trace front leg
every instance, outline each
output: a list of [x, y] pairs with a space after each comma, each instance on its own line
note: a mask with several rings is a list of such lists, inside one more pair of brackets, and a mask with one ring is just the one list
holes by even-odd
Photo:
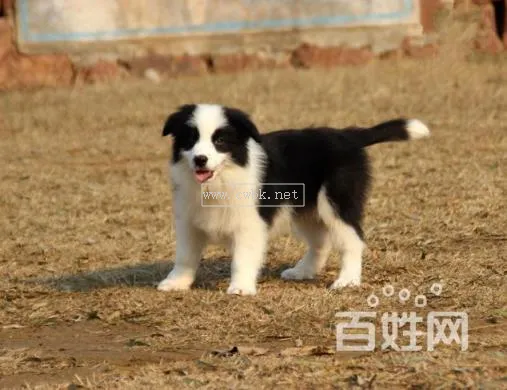
[[231, 283], [227, 291], [228, 294], [245, 295], [256, 295], [256, 284], [259, 273], [264, 261], [266, 251], [268, 234], [266, 226], [262, 220], [258, 220], [241, 230], [235, 233], [233, 244], [233, 254]]
[[187, 221], [176, 219], [176, 253], [175, 264], [173, 268], [166, 278], [159, 283], [157, 289], [162, 291], [183, 290], [188, 290], [194, 281], [196, 273], [203, 250], [206, 243], [206, 238], [203, 232], [197, 229]]

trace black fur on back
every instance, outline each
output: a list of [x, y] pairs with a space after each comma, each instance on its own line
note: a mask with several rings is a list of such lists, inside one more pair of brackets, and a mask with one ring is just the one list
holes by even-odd
[[[268, 160], [263, 183], [305, 183], [305, 208], [294, 208], [296, 213], [303, 213], [316, 207], [318, 194], [321, 188], [325, 188], [328, 199], [335, 209], [340, 218], [355, 228], [362, 237], [361, 222], [363, 208], [370, 182], [370, 170], [367, 155], [363, 148], [356, 146], [355, 134], [356, 130], [341, 132], [331, 128], [316, 128], [300, 130], [288, 130], [278, 131], [262, 135], [262, 144], [268, 156]], [[266, 222], [271, 223], [278, 209], [270, 207], [262, 207], [267, 201], [261, 201], [259, 212]], [[269, 186], [263, 188], [269, 197], [270, 204], [274, 203], [274, 191], [284, 191], [283, 186]], [[297, 198], [302, 199], [302, 192]], [[286, 201], [279, 200], [280, 205]]]

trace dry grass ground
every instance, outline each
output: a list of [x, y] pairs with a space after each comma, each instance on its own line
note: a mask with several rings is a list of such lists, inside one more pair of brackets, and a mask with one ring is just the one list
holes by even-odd
[[[158, 85], [134, 83], [76, 89], [10, 93], [0, 96], [2, 107], [0, 130], [0, 275], [0, 388], [67, 388], [144, 388], [352, 388], [502, 388], [507, 386], [506, 355], [507, 344], [506, 251], [507, 203], [507, 60], [466, 56], [455, 39], [438, 59], [421, 61], [379, 61], [364, 67], [325, 70], [261, 72], [175, 80]], [[278, 277], [281, 270], [297, 261], [305, 247], [289, 235], [273, 241], [257, 297], [226, 296], [230, 256], [219, 248], [208, 249], [194, 290], [184, 293], [160, 293], [153, 287], [171, 267], [174, 254], [174, 233], [171, 221], [171, 199], [167, 176], [171, 141], [160, 137], [161, 126], [169, 112], [183, 102], [210, 101], [236, 106], [250, 112], [262, 131], [313, 124], [368, 125], [397, 116], [417, 117], [429, 123], [434, 136], [421, 142], [377, 145], [370, 149], [374, 171], [374, 185], [368, 202], [365, 229], [369, 248], [365, 257], [363, 287], [339, 292], [327, 291], [339, 268], [334, 254], [324, 274], [315, 282], [284, 282]], [[442, 281], [445, 293], [438, 297], [429, 295], [427, 310], [466, 311], [469, 316], [469, 349], [440, 345], [432, 352], [377, 351], [363, 354], [333, 353], [335, 311], [368, 310], [365, 299], [388, 283], [424, 294], [435, 281]], [[404, 311], [408, 306], [384, 299], [377, 311]], [[448, 28], [468, 40], [468, 25], [457, 24]], [[240, 347], [240, 354], [212, 354], [212, 350]]]

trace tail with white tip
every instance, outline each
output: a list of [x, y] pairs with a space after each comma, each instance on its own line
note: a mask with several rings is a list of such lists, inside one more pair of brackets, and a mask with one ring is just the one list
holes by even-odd
[[417, 119], [395, 119], [381, 123], [370, 128], [352, 128], [343, 130], [343, 132], [347, 133], [347, 138], [353, 142], [355, 147], [366, 147], [377, 143], [399, 141], [407, 141], [430, 137], [430, 130], [423, 122]]

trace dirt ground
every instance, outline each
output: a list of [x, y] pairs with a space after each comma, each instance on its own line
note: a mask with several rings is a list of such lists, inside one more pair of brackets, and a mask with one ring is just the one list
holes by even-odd
[[[468, 24], [455, 23], [447, 32], [455, 38], [443, 48], [441, 57], [428, 60], [378, 61], [363, 67], [324, 70], [260, 72], [173, 80], [157, 85], [140, 82], [68, 89], [1, 94], [0, 151], [0, 275], [0, 388], [210, 388], [413, 388], [507, 388], [507, 291], [506, 287], [507, 235], [507, 57], [489, 58], [470, 53], [465, 41], [474, 35]], [[262, 131], [309, 125], [367, 125], [400, 116], [421, 118], [432, 128], [432, 138], [415, 142], [377, 145], [369, 148], [375, 177], [364, 224], [367, 242], [362, 287], [332, 293], [326, 289], [338, 274], [338, 255], [334, 253], [324, 273], [314, 282], [288, 282], [280, 280], [280, 271], [298, 261], [306, 248], [293, 236], [283, 236], [273, 241], [256, 297], [226, 296], [230, 263], [229, 254], [217, 246], [207, 249], [194, 290], [182, 293], [161, 293], [154, 288], [171, 268], [175, 245], [168, 174], [171, 141], [160, 136], [165, 117], [180, 104], [191, 102], [215, 102], [235, 106], [250, 112]], [[365, 302], [373, 291], [382, 299], [376, 313], [414, 310], [413, 305], [382, 296], [382, 287], [387, 284], [429, 297], [424, 311], [463, 311], [469, 315], [469, 350], [461, 351], [458, 345], [438, 345], [434, 351], [402, 352], [380, 349], [380, 317], [376, 319], [377, 349], [373, 352], [350, 353], [336, 352], [336, 311], [371, 310]], [[438, 296], [427, 293], [433, 283], [443, 283], [443, 293]]]

